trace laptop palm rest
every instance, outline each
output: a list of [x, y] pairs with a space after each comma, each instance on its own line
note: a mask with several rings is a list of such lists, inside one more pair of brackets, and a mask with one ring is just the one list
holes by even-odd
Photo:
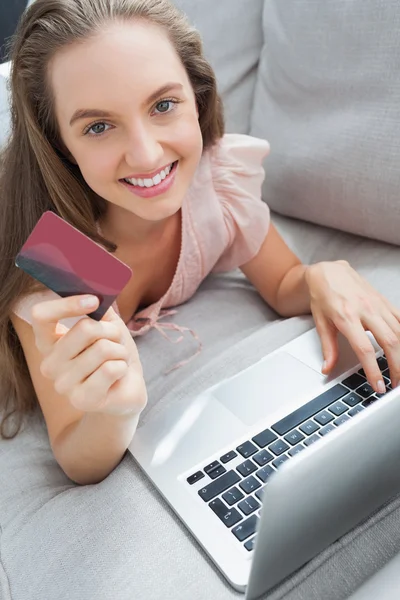
[[213, 394], [226, 408], [247, 425], [252, 425], [274, 415], [287, 414], [320, 392], [326, 378], [319, 373], [286, 352], [282, 351], [268, 356], [248, 369], [240, 373], [236, 376], [222, 383], [213, 390]]

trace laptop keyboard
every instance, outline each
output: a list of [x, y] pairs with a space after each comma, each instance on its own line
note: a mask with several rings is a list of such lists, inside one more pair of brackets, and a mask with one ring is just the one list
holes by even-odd
[[[235, 538], [250, 552], [254, 549], [255, 535], [262, 506], [262, 500], [264, 489], [270, 478], [282, 464], [320, 439], [356, 415], [385, 394], [376, 394], [366, 379], [364, 370], [361, 369], [274, 424], [207, 465], [187, 478], [187, 484], [192, 485], [207, 476], [211, 480], [198, 490], [198, 494], [214, 513], [232, 533]], [[382, 356], [377, 359], [388, 393], [391, 389], [389, 373], [386, 357]]]

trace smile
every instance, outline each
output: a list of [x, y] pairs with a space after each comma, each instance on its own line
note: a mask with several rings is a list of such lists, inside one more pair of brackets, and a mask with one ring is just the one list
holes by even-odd
[[143, 187], [150, 188], [159, 185], [163, 180], [167, 178], [170, 173], [173, 169], [177, 162], [177, 160], [158, 172], [154, 177], [150, 178], [124, 178], [124, 181], [130, 185], [143, 188]]
[[152, 176], [154, 177], [133, 178], [126, 178], [119, 180], [126, 189], [135, 195], [144, 198], [150, 198], [162, 195], [168, 191], [173, 186], [179, 163], [179, 161], [175, 161]]

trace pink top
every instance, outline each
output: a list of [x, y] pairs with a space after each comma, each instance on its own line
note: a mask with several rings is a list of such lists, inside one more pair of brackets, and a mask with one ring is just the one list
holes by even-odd
[[[182, 332], [191, 330], [158, 320], [172, 314], [177, 311], [164, 310], [183, 303], [193, 296], [201, 283], [209, 273], [229, 271], [241, 266], [256, 256], [267, 234], [269, 226], [269, 209], [261, 199], [261, 187], [264, 177], [262, 161], [269, 151], [269, 144], [264, 140], [240, 134], [226, 134], [217, 144], [204, 152], [182, 205], [182, 235], [181, 250], [175, 274], [168, 290], [159, 301], [136, 313], [126, 324], [133, 336], [144, 335], [152, 326], [165, 335], [163, 330], [174, 329]], [[60, 297], [50, 289], [30, 295], [17, 302], [13, 309], [18, 316], [31, 324], [31, 307], [40, 301], [54, 299]], [[69, 328], [80, 318], [72, 318], [61, 321]], [[113, 302], [113, 308], [119, 314], [117, 303]]]

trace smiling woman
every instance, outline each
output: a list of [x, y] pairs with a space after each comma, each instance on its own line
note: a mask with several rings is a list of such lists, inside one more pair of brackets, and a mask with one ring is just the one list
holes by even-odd
[[[186, 71], [168, 36], [160, 27], [139, 21], [110, 24], [83, 44], [76, 44], [56, 54], [50, 64], [49, 75], [54, 97], [54, 108], [62, 141], [71, 160], [79, 166], [80, 172], [88, 186], [100, 197], [108, 201], [107, 218], [108, 237], [118, 239], [122, 223], [125, 231], [137, 232], [143, 220], [156, 222], [174, 216], [181, 206], [202, 154], [203, 144], [194, 91]], [[174, 194], [165, 195], [173, 184]], [[156, 204], [147, 202], [148, 197], [157, 200]], [[155, 185], [152, 178], [159, 176], [160, 180]], [[135, 77], [127, 77], [126, 73], [134, 73]], [[161, 182], [162, 170], [165, 174]]]

